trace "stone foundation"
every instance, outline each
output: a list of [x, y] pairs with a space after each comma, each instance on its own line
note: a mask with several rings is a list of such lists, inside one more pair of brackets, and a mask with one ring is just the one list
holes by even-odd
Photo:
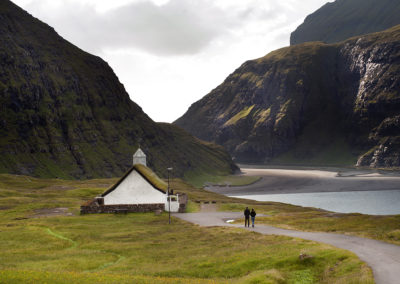
[[[161, 203], [147, 204], [130, 204], [108, 205], [103, 205], [104, 201], [103, 198], [96, 198], [89, 201], [84, 204], [80, 207], [80, 213], [83, 214], [108, 213], [120, 213], [147, 212], [164, 211], [165, 204]], [[185, 213], [188, 200], [187, 194], [179, 194], [179, 209], [178, 213]]]
[[139, 212], [153, 212], [159, 210], [164, 210], [164, 203], [154, 204], [132, 204], [110, 205], [99, 205], [96, 200], [92, 200], [81, 206], [80, 211], [81, 214], [104, 213], [115, 213], [122, 212], [126, 213]]

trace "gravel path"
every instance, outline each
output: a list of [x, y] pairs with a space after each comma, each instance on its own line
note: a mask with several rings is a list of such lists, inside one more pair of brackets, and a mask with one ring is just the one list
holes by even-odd
[[174, 214], [174, 216], [183, 220], [202, 226], [216, 226], [239, 227], [244, 229], [258, 232], [264, 234], [270, 234], [290, 236], [329, 244], [339, 248], [345, 249], [357, 254], [358, 257], [372, 268], [375, 280], [377, 284], [395, 284], [400, 283], [400, 246], [386, 243], [374, 240], [357, 237], [338, 234], [311, 232], [306, 232], [282, 229], [265, 225], [258, 225], [254, 228], [245, 228], [241, 225], [227, 223], [226, 221], [244, 217], [241, 212], [201, 212], [199, 213], [194, 213]]

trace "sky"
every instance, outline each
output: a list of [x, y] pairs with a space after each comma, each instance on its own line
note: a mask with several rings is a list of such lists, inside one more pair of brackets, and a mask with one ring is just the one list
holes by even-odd
[[223, 82], [226, 77], [246, 61], [261, 57], [276, 49], [289, 45], [290, 34], [307, 16], [329, 1], [325, 0], [135, 0], [11, 0], [37, 18], [55, 28], [59, 35], [87, 52], [100, 56], [111, 66], [133, 101], [140, 105], [144, 111], [156, 122], [172, 122], [184, 114], [189, 107]]

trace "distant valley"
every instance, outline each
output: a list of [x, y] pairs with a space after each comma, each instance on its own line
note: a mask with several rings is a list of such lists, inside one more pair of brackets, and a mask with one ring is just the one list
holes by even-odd
[[0, 126], [0, 172], [31, 175], [40, 177], [83, 178], [106, 177], [118, 176], [125, 172], [132, 163], [132, 155], [140, 145], [148, 156], [149, 165], [159, 173], [166, 176], [166, 167], [174, 167], [173, 175], [181, 177], [189, 173], [204, 174], [228, 174], [237, 169], [228, 153], [222, 147], [196, 139], [175, 125], [156, 123], [149, 118], [138, 105], [131, 101], [123, 86], [107, 63], [100, 58], [87, 53], [63, 39], [49, 26], [33, 17], [8, 0], [1, 0], [0, 5]]
[[245, 62], [220, 85], [199, 101], [193, 104], [185, 114], [175, 122], [197, 137], [223, 145], [239, 162], [271, 164], [332, 165], [352, 165], [387, 168], [400, 167], [400, 25], [385, 31], [352, 38], [336, 44], [326, 44], [319, 42], [309, 42], [277, 50], [261, 58]]

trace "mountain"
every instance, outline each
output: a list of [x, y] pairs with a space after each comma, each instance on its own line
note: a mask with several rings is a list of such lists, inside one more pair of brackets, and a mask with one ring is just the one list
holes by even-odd
[[194, 104], [175, 123], [199, 138], [215, 142], [224, 146], [239, 162], [334, 165], [352, 165], [358, 161], [358, 165], [378, 167], [400, 167], [400, 25], [386, 31], [349, 39], [338, 44], [325, 44], [321, 42], [304, 43], [274, 51], [264, 57], [246, 62], [210, 93]]
[[149, 165], [160, 174], [166, 174], [166, 167], [174, 167], [173, 176], [183, 176], [188, 173], [228, 174], [237, 169], [228, 153], [222, 147], [199, 140], [174, 125], [155, 123], [146, 115], [138, 105], [131, 101], [123, 86], [107, 63], [100, 58], [86, 53], [60, 37], [52, 28], [36, 19], [9, 1], [1, 0], [0, 8], [0, 172], [34, 175], [44, 177], [85, 178], [119, 176], [132, 164], [132, 155], [136, 150], [139, 143], [148, 156]]
[[385, 30], [394, 26], [400, 24], [400, 0], [337, 0], [331, 3], [327, 3], [315, 12], [306, 17], [305, 21], [291, 34], [290, 41], [290, 45], [313, 41], [321, 41], [327, 43], [333, 43], [342, 41], [351, 37]]

